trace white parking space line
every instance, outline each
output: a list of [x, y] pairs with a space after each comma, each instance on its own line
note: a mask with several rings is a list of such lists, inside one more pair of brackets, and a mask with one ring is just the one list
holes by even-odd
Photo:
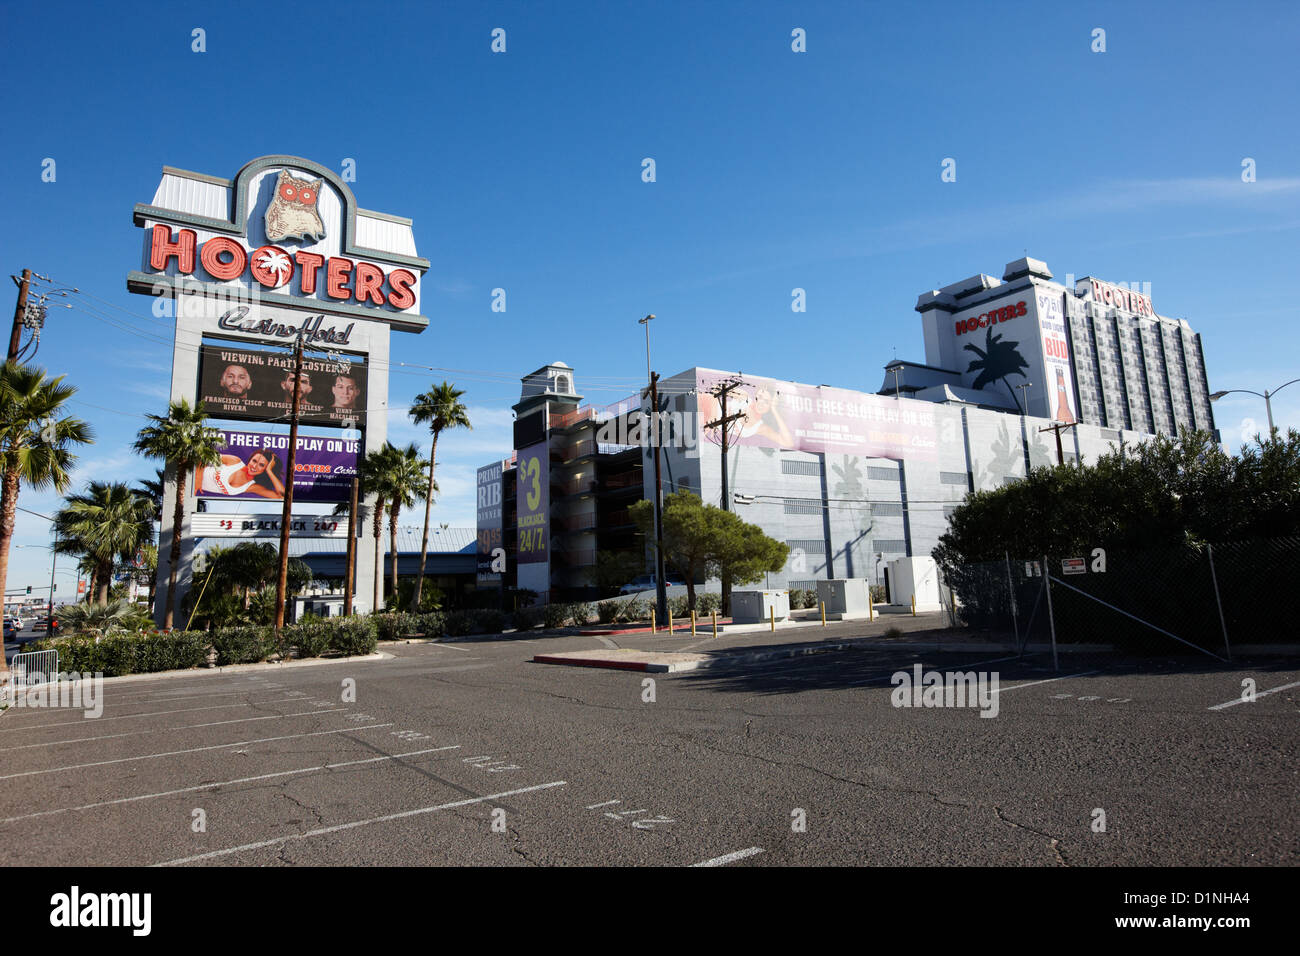
[[[448, 649], [460, 651], [464, 653], [469, 653], [469, 649], [460, 647], [455, 645], [438, 642], [433, 642], [428, 645], [429, 646], [441, 649]], [[478, 658], [470, 658], [474, 660]]]
[[282, 719], [343, 711], [351, 708], [340, 707], [289, 714], [278, 714], [205, 723], [162, 729], [152, 729], [55, 741], [35, 743], [0, 749], [0, 753], [23, 749], [37, 748], [96, 741], [146, 734], [161, 734], [185, 730], [272, 719]]
[[430, 749], [322, 765], [203, 784], [167, 791], [122, 798], [77, 806], [46, 810], [0, 819], [0, 824], [8, 823], [40, 817], [100, 808], [109, 806], [165, 797], [288, 776], [333, 770], [413, 757], [460, 748], [459, 744]]
[[142, 701], [159, 702], [184, 701], [219, 696], [242, 696], [259, 691], [283, 690], [280, 685], [250, 684], [241, 689], [222, 692], [217, 692], [186, 694], [169, 694], [161, 697], [153, 692], [124, 694], [118, 692], [110, 686], [113, 700], [118, 703], [129, 702], [133, 703]]
[[390, 723], [383, 723], [349, 727], [332, 730], [247, 740], [169, 752], [156, 753], [89, 763], [9, 774], [0, 776], [1, 780], [125, 763], [207, 751], [226, 749], [260, 743], [287, 740], [380, 728], [394, 725]]
[[[232, 703], [234, 704], [212, 705], [195, 708], [189, 708], [157, 712], [146, 712], [108, 717], [93, 718], [99, 723], [114, 720], [130, 719], [143, 717], [158, 716], [217, 709], [230, 709], [253, 706], [248, 703]], [[72, 725], [85, 726], [84, 720], [90, 718], [35, 725], [27, 725], [0, 730], [0, 732], [6, 732], [27, 731], [52, 727]], [[287, 702], [296, 702], [298, 698], [287, 697], [268, 701], [257, 701], [257, 705]], [[16, 708], [20, 710], [25, 708]]]
[[[983, 665], [1019, 659], [1017, 655], [1009, 656], [986, 660], [952, 665], [954, 669], [967, 669]], [[892, 679], [892, 674], [903, 668], [896, 668], [889, 676], [879, 675], [860, 681], [852, 682], [844, 686], [854, 686]], [[908, 662], [907, 667], [910, 668], [913, 664], [918, 663], [927, 666], [922, 660]]]
[[[1254, 695], [1255, 699], [1275, 693], [1293, 688], [1300, 687], [1300, 681], [1298, 681], [1267, 690], [1258, 692]], [[1245, 698], [1239, 697], [1238, 698], [1216, 705], [1209, 707], [1208, 710], [1213, 711], [1221, 710], [1241, 703], [1252, 702]]]
[[765, 852], [761, 847], [751, 847], [746, 849], [737, 851], [726, 855], [693, 864], [692, 867], [715, 867], [722, 866]]
[[567, 781], [556, 781], [548, 783], [396, 813], [308, 831], [300, 834], [292, 834], [272, 839], [155, 864], [159, 867], [185, 864], [240, 853], [293, 841], [306, 839], [379, 823], [387, 822], [509, 797], [565, 785]]
[[997, 690], [992, 691], [992, 693], [999, 693], [1011, 690], [1026, 688], [1052, 682], [1096, 674], [1101, 672], [1098, 670], [1083, 672], [1026, 683], [1013, 685], [1004, 687], [1000, 686]]

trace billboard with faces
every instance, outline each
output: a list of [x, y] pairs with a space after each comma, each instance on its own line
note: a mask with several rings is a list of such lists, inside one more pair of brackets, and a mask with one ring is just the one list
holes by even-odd
[[[269, 422], [289, 422], [291, 415], [294, 380], [294, 357], [287, 351], [269, 351], [214, 344], [201, 347], [199, 397], [212, 418]], [[299, 420], [302, 424], [356, 428], [364, 421], [367, 389], [366, 364], [355, 356], [339, 354], [337, 358], [303, 357], [300, 377]]]

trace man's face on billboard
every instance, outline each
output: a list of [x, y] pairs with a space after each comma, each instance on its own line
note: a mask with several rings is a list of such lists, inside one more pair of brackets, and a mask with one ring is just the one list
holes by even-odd
[[225, 369], [220, 380], [220, 385], [229, 395], [236, 396], [246, 395], [251, 388], [251, 378], [246, 368], [239, 365], [230, 365]]
[[[312, 387], [309, 373], [305, 372], [300, 372], [299, 377], [301, 383], [300, 392], [300, 397], [305, 397], [311, 393]], [[286, 374], [281, 384], [282, 389], [287, 393], [291, 395], [294, 388], [294, 377], [292, 372]]]
[[350, 376], [338, 375], [333, 386], [334, 408], [351, 408], [357, 398], [358, 390], [354, 380]]

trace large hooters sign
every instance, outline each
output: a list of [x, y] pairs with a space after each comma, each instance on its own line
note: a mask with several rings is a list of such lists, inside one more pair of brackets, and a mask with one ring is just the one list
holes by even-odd
[[350, 189], [334, 171], [302, 158], [270, 155], [250, 162], [229, 180], [166, 167], [152, 203], [135, 206], [134, 221], [145, 230], [142, 269], [128, 274], [128, 288], [134, 292], [174, 295], [179, 292], [254, 297], [267, 304], [325, 311], [385, 322], [407, 331], [421, 331], [429, 322], [419, 311], [419, 282], [429, 263], [415, 254], [410, 220], [358, 208]]

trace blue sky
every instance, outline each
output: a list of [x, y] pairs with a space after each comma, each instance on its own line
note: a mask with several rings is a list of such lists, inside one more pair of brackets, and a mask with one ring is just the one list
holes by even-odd
[[[99, 442], [84, 453], [75, 480], [148, 478], [155, 466], [132, 457], [128, 446], [146, 413], [163, 411], [170, 364], [169, 331], [123, 283], [141, 254], [131, 206], [151, 199], [163, 164], [229, 177], [254, 156], [287, 152], [336, 168], [354, 158], [361, 206], [414, 218], [418, 251], [432, 262], [422, 290], [427, 332], [393, 339], [407, 361], [456, 370], [477, 429], [442, 441], [435, 521], [473, 525], [473, 468], [510, 450], [509, 419], [521, 375], [555, 359], [569, 362], [587, 399], [610, 403], [632, 393], [645, 376], [644, 336], [635, 319], [654, 311], [653, 364], [666, 375], [697, 365], [875, 391], [892, 356], [924, 360], [916, 295], [1027, 254], [1046, 260], [1055, 273], [1148, 284], [1157, 312], [1187, 319], [1203, 338], [1212, 389], [1273, 387], [1300, 375], [1292, 292], [1300, 224], [1300, 132], [1294, 124], [1300, 8], [1293, 4], [1104, 4], [668, 3], [248, 4], [6, 4], [0, 78], [12, 115], [0, 164], [4, 216], [0, 252], [6, 274], [28, 267], [86, 291], [75, 310], [52, 310], [37, 361], [80, 387], [75, 413], [95, 424]], [[49, 584], [48, 523], [20, 514], [8, 588]], [[1249, 418], [1263, 428], [1263, 400], [1233, 395], [1215, 405], [1224, 440], [1235, 446]], [[442, 373], [394, 374], [389, 401], [400, 407]], [[1273, 403], [1279, 425], [1300, 426], [1300, 383]], [[58, 496], [25, 491], [20, 505], [49, 514]], [[425, 434], [394, 415], [389, 436], [402, 443]], [[790, 312], [792, 288], [806, 289], [807, 313]], [[507, 53], [489, 51], [494, 27], [506, 29]], [[942, 159], [956, 159], [957, 182], [940, 182]], [[791, 52], [792, 29], [806, 30], [807, 53]], [[507, 312], [490, 311], [495, 287], [507, 291]], [[193, 28], [206, 30], [206, 53], [191, 52]], [[643, 158], [655, 159], [657, 182], [641, 182]], [[1243, 158], [1255, 159], [1257, 182], [1241, 182]], [[1093, 29], [1106, 30], [1106, 52], [1091, 52]], [[56, 160], [57, 181], [41, 182], [44, 158]]]

